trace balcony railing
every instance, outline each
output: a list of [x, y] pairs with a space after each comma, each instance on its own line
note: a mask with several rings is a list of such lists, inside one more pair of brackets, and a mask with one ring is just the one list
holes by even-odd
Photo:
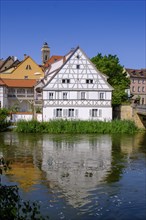
[[34, 96], [34, 94], [32, 93], [8, 93], [8, 97], [11, 98], [22, 98], [27, 99], [31, 98], [31, 100]]

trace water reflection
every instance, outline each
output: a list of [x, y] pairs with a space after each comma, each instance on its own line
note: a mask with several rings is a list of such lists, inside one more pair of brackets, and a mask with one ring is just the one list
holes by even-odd
[[[68, 201], [66, 202], [75, 208], [78, 208], [85, 213], [90, 210], [93, 213], [100, 209], [106, 203], [106, 207], [113, 205], [113, 199], [117, 198], [117, 194], [122, 190], [122, 199], [125, 192], [125, 198], [128, 198], [129, 188], [121, 187], [125, 184], [130, 183], [129, 173], [135, 169], [137, 173], [131, 175], [136, 175], [141, 172], [144, 172], [146, 153], [145, 149], [146, 143], [146, 134], [142, 133], [131, 136], [127, 135], [93, 135], [73, 136], [55, 135], [21, 134], [10, 132], [6, 132], [4, 133], [0, 133], [0, 153], [8, 160], [12, 160], [11, 169], [8, 174], [8, 179], [19, 184], [22, 189], [26, 191], [32, 192], [32, 190], [40, 192], [40, 198], [47, 196], [46, 203], [51, 200], [49, 195], [52, 193], [57, 197], [56, 205], [61, 197]], [[135, 184], [135, 188], [138, 188], [142, 184], [140, 194], [145, 195], [141, 191], [143, 191], [142, 176], [139, 176], [139, 181], [131, 176], [135, 180], [130, 184]], [[133, 201], [138, 201], [138, 195], [139, 191], [138, 190], [131, 194]], [[42, 185], [47, 187], [47, 194], [46, 196], [46, 191], [41, 194], [41, 187]], [[118, 187], [110, 187], [112, 183], [119, 183]], [[121, 200], [120, 205], [125, 202]], [[119, 185], [121, 180], [123, 185]], [[111, 204], [107, 204], [109, 200]]]
[[49, 181], [52, 188], [56, 187], [60, 188], [62, 192], [68, 200], [68, 201], [72, 206], [76, 207], [80, 204], [84, 205], [89, 202], [87, 198], [90, 190], [96, 188], [97, 184], [105, 178], [106, 174], [110, 169], [111, 165], [111, 145], [112, 147], [111, 137], [108, 135], [103, 136], [99, 136], [95, 138], [86, 137], [74, 140], [69, 141], [65, 140], [60, 140], [59, 142], [54, 139], [44, 138], [43, 145], [43, 151], [42, 170], [46, 172], [46, 177]]

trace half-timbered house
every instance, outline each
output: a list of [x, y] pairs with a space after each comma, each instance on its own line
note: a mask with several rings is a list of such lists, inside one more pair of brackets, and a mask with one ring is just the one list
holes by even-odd
[[112, 108], [111, 104], [112, 96], [112, 88], [107, 81], [107, 77], [98, 70], [96, 68], [80, 47], [78, 46], [77, 48], [72, 50], [66, 55], [60, 59], [53, 63], [46, 69], [45, 76], [41, 81], [36, 87], [36, 91], [42, 91], [42, 98], [43, 102], [42, 106], [43, 120], [46, 121], [54, 119], [59, 119], [92, 120], [112, 120]]

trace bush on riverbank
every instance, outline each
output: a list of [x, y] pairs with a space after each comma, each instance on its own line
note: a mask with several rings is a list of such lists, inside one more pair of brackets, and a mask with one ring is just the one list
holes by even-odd
[[72, 121], [66, 120], [54, 120], [47, 122], [39, 122], [35, 120], [31, 120], [33, 121], [19, 121], [17, 124], [16, 132], [31, 133], [40, 133], [59, 134], [68, 134], [70, 133], [83, 134], [99, 133], [103, 134], [122, 133], [133, 133], [137, 131], [138, 129], [134, 123], [133, 121], [123, 120], [114, 120], [110, 122], [96, 121], [78, 121], [70, 120]]
[[5, 131], [10, 124], [9, 120], [8, 122], [7, 119], [8, 114], [9, 116], [9, 111], [8, 110], [4, 108], [0, 108], [0, 132], [3, 131]]

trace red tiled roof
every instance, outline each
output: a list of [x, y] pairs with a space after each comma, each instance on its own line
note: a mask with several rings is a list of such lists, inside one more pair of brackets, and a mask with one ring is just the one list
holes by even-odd
[[146, 78], [146, 69], [132, 69], [126, 68], [126, 70], [130, 75], [132, 77], [137, 77]]
[[2, 79], [5, 84], [9, 87], [18, 87], [16, 88], [20, 87], [29, 88], [34, 87], [37, 82], [35, 79]]
[[6, 84], [4, 82], [1, 78], [0, 80], [0, 85], [2, 86]]
[[45, 63], [44, 67], [47, 67], [53, 63], [63, 58], [63, 56], [54, 55]]

